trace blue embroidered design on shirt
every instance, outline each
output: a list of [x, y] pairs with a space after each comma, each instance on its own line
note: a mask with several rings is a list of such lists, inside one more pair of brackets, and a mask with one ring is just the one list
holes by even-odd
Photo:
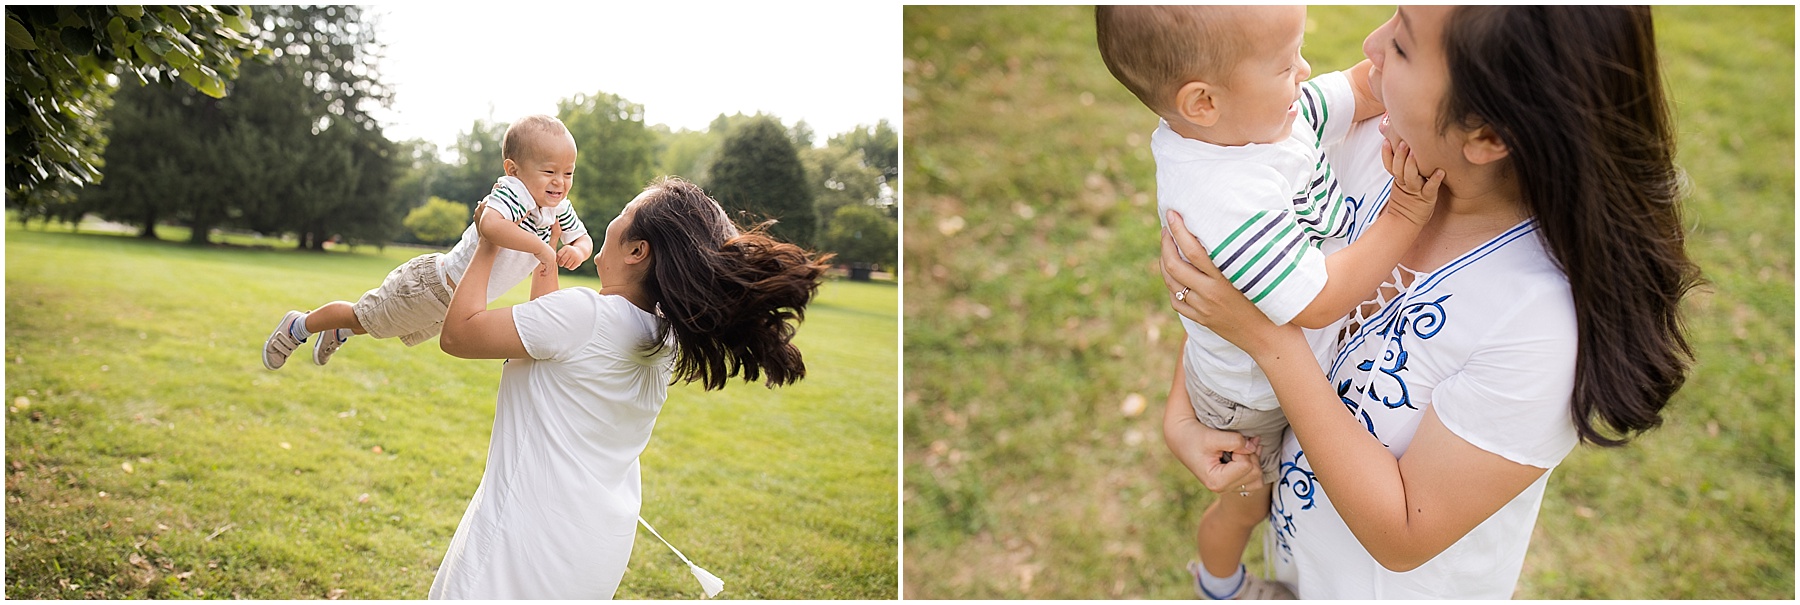
[[1303, 502], [1297, 510], [1308, 510], [1313, 508], [1315, 504], [1314, 499], [1317, 488], [1313, 472], [1299, 466], [1299, 462], [1305, 455], [1303, 451], [1295, 454], [1291, 460], [1283, 460], [1280, 465], [1280, 478], [1274, 494], [1269, 522], [1276, 531], [1275, 536], [1276, 542], [1284, 557], [1293, 553], [1287, 539], [1294, 535], [1293, 515], [1290, 511], [1288, 498], [1290, 494], [1296, 499], [1296, 503]]

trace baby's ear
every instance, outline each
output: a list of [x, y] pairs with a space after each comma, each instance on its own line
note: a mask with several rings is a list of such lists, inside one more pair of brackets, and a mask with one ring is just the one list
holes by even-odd
[[518, 166], [512, 159], [505, 159], [503, 162], [503, 171], [506, 176], [517, 176]]
[[1196, 80], [1188, 82], [1180, 87], [1176, 92], [1175, 113], [1183, 119], [1201, 127], [1212, 127], [1219, 119], [1219, 111], [1216, 103], [1215, 92], [1216, 87], [1208, 83]]

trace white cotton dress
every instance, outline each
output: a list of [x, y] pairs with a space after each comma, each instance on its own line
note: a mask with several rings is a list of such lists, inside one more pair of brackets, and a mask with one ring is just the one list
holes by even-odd
[[641, 499], [638, 457], [648, 443], [670, 379], [673, 346], [650, 356], [643, 349], [654, 338], [655, 318], [621, 297], [601, 294], [586, 288], [571, 288], [513, 307], [513, 319], [530, 359], [512, 359], [504, 365], [486, 469], [450, 544], [430, 590], [430, 598], [481, 599], [610, 599], [619, 585], [630, 556]]

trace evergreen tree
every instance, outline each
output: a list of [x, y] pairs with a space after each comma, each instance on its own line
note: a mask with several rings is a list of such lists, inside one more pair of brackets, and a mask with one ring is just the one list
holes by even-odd
[[758, 116], [731, 131], [726, 137], [710, 169], [706, 190], [740, 223], [758, 223], [766, 219], [777, 220], [769, 232], [780, 239], [804, 246], [813, 245], [818, 219], [804, 169], [789, 134], [774, 117]]

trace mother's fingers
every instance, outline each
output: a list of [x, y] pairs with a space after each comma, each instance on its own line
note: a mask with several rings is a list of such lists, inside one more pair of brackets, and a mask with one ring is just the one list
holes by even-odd
[[1167, 212], [1168, 227], [1167, 231], [1173, 242], [1188, 262], [1203, 273], [1212, 276], [1218, 276], [1220, 272], [1211, 260], [1208, 252], [1198, 239], [1185, 227], [1185, 223], [1179, 213], [1172, 210]]
[[[1211, 262], [1204, 252], [1188, 255], [1186, 259], [1178, 252], [1177, 243], [1170, 231], [1177, 231], [1184, 235], [1188, 232], [1171, 224], [1171, 229], [1166, 230], [1161, 242], [1162, 250], [1160, 263], [1165, 283], [1171, 296], [1185, 289], [1201, 288], [1206, 282], [1207, 274], [1190, 259], [1198, 259], [1211, 269]], [[1175, 300], [1178, 310], [1183, 306], [1184, 300]]]

